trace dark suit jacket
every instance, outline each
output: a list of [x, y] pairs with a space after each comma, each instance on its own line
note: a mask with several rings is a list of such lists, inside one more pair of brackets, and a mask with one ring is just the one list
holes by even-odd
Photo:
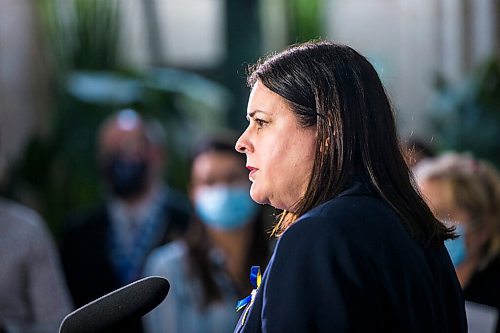
[[[488, 264], [475, 272], [467, 285], [464, 289], [464, 296], [466, 300], [496, 308], [500, 315], [500, 254], [497, 254]], [[496, 333], [500, 333], [500, 319], [497, 323]]]
[[[79, 307], [118, 288], [123, 286], [114, 270], [110, 257], [108, 244], [110, 228], [110, 218], [106, 206], [102, 205], [88, 212], [70, 214], [65, 224], [65, 229], [60, 244], [60, 254], [68, 285], [76, 307]], [[187, 229], [189, 218], [188, 204], [179, 200], [179, 195], [172, 195], [176, 200], [167, 201], [165, 209], [168, 210], [166, 228], [157, 246], [167, 243], [181, 234]], [[137, 322], [136, 325], [129, 324], [126, 331], [121, 328], [121, 332], [142, 332]]]
[[444, 246], [434, 249], [425, 249], [412, 239], [395, 212], [361, 183], [356, 184], [335, 198], [315, 208], [296, 221], [281, 237], [266, 270], [252, 306], [244, 323], [241, 318], [234, 332], [352, 332], [461, 333], [467, 331], [463, 295], [451, 262]]

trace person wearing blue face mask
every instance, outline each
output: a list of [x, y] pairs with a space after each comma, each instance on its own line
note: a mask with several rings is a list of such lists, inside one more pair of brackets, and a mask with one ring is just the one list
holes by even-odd
[[232, 332], [239, 315], [235, 310], [236, 301], [249, 294], [248, 272], [253, 265], [265, 266], [269, 252], [268, 238], [265, 233], [262, 207], [251, 200], [249, 193], [250, 185], [244, 159], [233, 148], [235, 140], [217, 137], [205, 140], [197, 148], [192, 159], [191, 176], [189, 192], [195, 211], [195, 217], [184, 239], [164, 246], [153, 252], [147, 260], [144, 275], [157, 275], [166, 277], [171, 282], [171, 289], [166, 300], [144, 318], [144, 326], [147, 333], [174, 332]]
[[[445, 240], [445, 244], [456, 271], [460, 283], [463, 289], [466, 301], [488, 306], [500, 314], [500, 177], [496, 169], [487, 162], [476, 159], [470, 155], [448, 152], [435, 158], [423, 160], [414, 170], [418, 186], [437, 218], [447, 225], [455, 225], [457, 238]], [[496, 332], [500, 333], [500, 324], [496, 324]]]

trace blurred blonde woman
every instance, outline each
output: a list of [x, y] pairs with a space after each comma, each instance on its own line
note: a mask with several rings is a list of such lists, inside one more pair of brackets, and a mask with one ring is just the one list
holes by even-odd
[[[466, 300], [495, 307], [500, 309], [500, 177], [497, 170], [491, 165], [485, 161], [475, 159], [471, 155], [454, 153], [449, 152], [439, 157], [422, 161], [414, 170], [417, 182], [424, 197], [438, 219], [447, 224], [454, 224], [459, 237], [445, 242], [447, 248], [456, 270]], [[500, 332], [500, 324], [496, 331]]]

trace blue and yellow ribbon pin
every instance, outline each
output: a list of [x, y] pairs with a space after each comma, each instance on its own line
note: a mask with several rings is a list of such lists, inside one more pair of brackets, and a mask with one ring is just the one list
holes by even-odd
[[[236, 311], [240, 311], [242, 309], [246, 306], [253, 303], [258, 289], [261, 283], [262, 278], [260, 268], [260, 266], [252, 266], [250, 272], [250, 281], [254, 288], [252, 291], [250, 295], [241, 300], [237, 302], [236, 309]], [[244, 322], [250, 306], [248, 306], [243, 315], [242, 322], [243, 323]]]

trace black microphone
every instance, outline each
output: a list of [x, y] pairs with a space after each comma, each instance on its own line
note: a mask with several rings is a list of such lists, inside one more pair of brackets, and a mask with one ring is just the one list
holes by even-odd
[[170, 288], [168, 280], [162, 277], [154, 276], [150, 276], [136, 281], [107, 294], [81, 307], [67, 315], [62, 321], [59, 329], [59, 333], [89, 333], [110, 332], [116, 327], [131, 320], [138, 319], [148, 313], [162, 302], [167, 295]]

